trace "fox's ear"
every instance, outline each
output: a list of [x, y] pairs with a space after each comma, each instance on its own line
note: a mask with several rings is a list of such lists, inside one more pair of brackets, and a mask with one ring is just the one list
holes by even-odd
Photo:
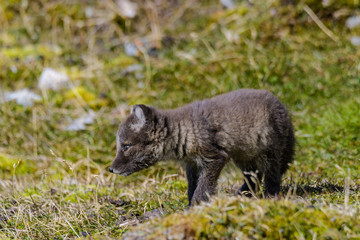
[[132, 106], [131, 111], [130, 113], [135, 115], [137, 121], [131, 125], [131, 127], [134, 131], [138, 131], [151, 119], [152, 113], [152, 109], [149, 107], [145, 105], [139, 104], [140, 105], [136, 105]]

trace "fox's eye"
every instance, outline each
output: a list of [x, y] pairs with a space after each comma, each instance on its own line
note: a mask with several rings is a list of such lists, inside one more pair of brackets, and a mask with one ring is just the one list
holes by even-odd
[[123, 145], [123, 150], [125, 151], [127, 150], [132, 146], [128, 145]]

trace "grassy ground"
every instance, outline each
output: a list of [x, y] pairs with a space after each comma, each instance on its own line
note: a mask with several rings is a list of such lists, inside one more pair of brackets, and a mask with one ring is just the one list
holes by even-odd
[[[345, 21], [348, 16], [359, 14], [357, 1], [332, 1], [326, 8], [316, 1], [303, 1], [293, 5], [281, 4], [277, 1], [242, 2], [234, 9], [224, 10], [218, 1], [178, 1], [138, 2], [138, 15], [134, 20], [123, 17], [112, 0], [77, 3], [70, 1], [16, 1], [0, 0], [0, 88], [3, 93], [27, 87], [42, 96], [42, 100], [27, 108], [10, 101], [0, 105], [0, 238], [37, 239], [57, 239], [80, 238], [109, 239], [123, 237], [127, 239], [190, 239], [194, 238], [227, 239], [360, 239], [360, 162], [360, 73], [360, 49], [350, 43], [351, 37], [359, 34], [359, 27], [350, 30], [345, 27]], [[187, 210], [185, 173], [180, 164], [169, 161], [128, 177], [120, 177], [106, 172], [115, 154], [115, 131], [133, 103], [143, 103], [165, 108], [176, 107], [186, 103], [239, 88], [263, 88], [272, 91], [291, 110], [297, 138], [297, 151], [295, 160], [283, 180], [282, 197], [278, 200], [235, 197], [234, 192], [242, 182], [242, 174], [230, 165], [225, 169], [219, 181], [218, 195], [209, 203]], [[38, 86], [39, 75], [46, 66], [68, 73], [73, 87], [57, 91], [39, 91]], [[71, 120], [91, 110], [97, 113], [95, 122], [82, 131], [64, 131]], [[136, 43], [140, 49], [137, 56], [126, 56], [124, 49], [124, 42]], [[123, 70], [134, 64], [140, 64], [141, 71], [127, 72]], [[140, 44], [145, 38], [150, 44]]]

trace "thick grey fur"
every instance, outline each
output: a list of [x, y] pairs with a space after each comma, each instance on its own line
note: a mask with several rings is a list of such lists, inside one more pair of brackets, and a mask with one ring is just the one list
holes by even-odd
[[125, 176], [149, 167], [161, 160], [175, 159], [185, 163], [188, 182], [188, 191], [189, 205], [208, 200], [215, 192], [218, 178], [225, 164], [232, 160], [244, 173], [247, 180], [238, 191], [239, 193], [256, 189], [256, 185], [251, 178], [254, 174], [261, 180], [264, 176], [265, 192], [266, 196], [277, 196], [280, 190], [281, 177], [288, 168], [293, 159], [295, 139], [290, 117], [286, 109], [274, 95], [265, 90], [242, 89], [201, 101], [196, 101], [185, 106], [170, 110], [162, 110], [143, 105], [136, 105], [132, 107], [132, 112], [120, 125], [117, 135], [118, 147], [116, 156], [109, 170], [115, 173]]

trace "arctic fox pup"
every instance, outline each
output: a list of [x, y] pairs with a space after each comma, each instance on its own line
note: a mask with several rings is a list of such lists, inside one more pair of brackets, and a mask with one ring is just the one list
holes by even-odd
[[281, 177], [288, 168], [293, 159], [295, 139], [290, 117], [286, 109], [274, 95], [265, 90], [242, 89], [200, 101], [196, 101], [185, 106], [170, 110], [161, 110], [150, 106], [140, 105], [134, 105], [129, 116], [121, 123], [116, 136], [117, 140], [117, 154], [109, 170], [110, 172], [126, 176], [151, 166], [160, 160], [173, 159], [185, 162], [188, 182], [188, 192], [189, 206], [206, 200], [215, 193], [218, 177], [225, 164], [232, 160], [243, 172], [246, 178], [243, 184], [238, 191], [240, 193], [256, 189], [256, 181], [254, 182], [252, 176], [256, 176], [260, 180], [264, 177], [265, 195], [274, 196], [278, 194], [280, 190]]

